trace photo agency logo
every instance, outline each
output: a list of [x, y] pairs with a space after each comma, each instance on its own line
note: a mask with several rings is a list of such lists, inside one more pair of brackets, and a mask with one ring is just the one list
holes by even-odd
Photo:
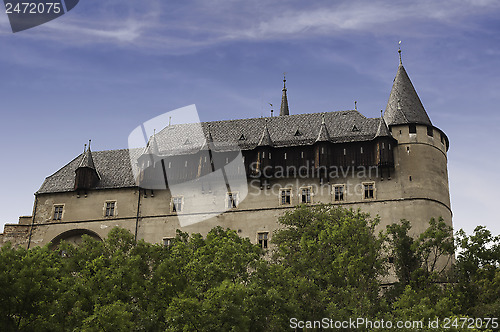
[[[227, 135], [215, 124], [201, 123], [195, 105], [190, 105], [161, 115], [147, 121], [133, 130], [128, 137], [129, 156], [136, 183], [140, 188], [159, 198], [164, 197], [168, 200], [165, 205], [170, 207], [171, 213], [176, 213], [181, 227], [191, 225], [212, 218], [236, 207], [244, 200], [248, 193], [247, 177], [242, 154], [237, 141], [228, 141], [223, 138]], [[168, 190], [170, 195], [160, 195], [154, 190]]]
[[6, 13], [8, 16], [13, 33], [14, 33], [29, 29], [48, 22], [61, 16], [73, 9], [79, 2], [79, 0], [52, 0], [46, 1], [4, 0], [5, 8]]

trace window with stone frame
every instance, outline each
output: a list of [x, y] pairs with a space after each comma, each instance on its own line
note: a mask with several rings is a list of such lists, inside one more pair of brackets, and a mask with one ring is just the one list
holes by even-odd
[[334, 185], [333, 191], [334, 197], [334, 201], [336, 202], [340, 202], [345, 200], [345, 185], [343, 184], [337, 184], [339, 185]]
[[263, 249], [267, 249], [268, 247], [268, 237], [269, 233], [267, 232], [260, 232], [257, 234], [258, 242], [259, 246]]
[[291, 188], [284, 188], [280, 189], [280, 205], [290, 205], [291, 203]]

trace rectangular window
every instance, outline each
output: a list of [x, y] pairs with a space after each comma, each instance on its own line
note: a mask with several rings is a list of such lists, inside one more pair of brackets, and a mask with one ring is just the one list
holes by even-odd
[[427, 128], [427, 135], [431, 137], [433, 137], [433, 127], [429, 126]]
[[416, 125], [414, 124], [410, 124], [409, 127], [409, 133], [412, 134], [416, 134]]
[[259, 246], [263, 249], [267, 249], [268, 247], [268, 232], [259, 232], [258, 235], [258, 242]]
[[302, 150], [301, 154], [301, 158], [304, 158], [304, 152]]
[[373, 183], [363, 183], [364, 189], [364, 199], [373, 199], [375, 196], [375, 184]]
[[443, 134], [440, 134], [441, 143], [444, 144], [445, 144], [445, 139]]
[[227, 209], [236, 208], [238, 204], [238, 193], [230, 192], [232, 193], [227, 193]]
[[363, 147], [360, 148], [360, 153], [363, 154]]
[[117, 202], [106, 202], [105, 215], [106, 217], [110, 217], [115, 215], [115, 203]]
[[174, 238], [169, 237], [167, 238], [163, 238], [163, 245], [165, 246], [169, 246], [171, 245]]
[[311, 203], [311, 188], [309, 187], [305, 188], [301, 188], [301, 203]]
[[285, 151], [284, 156], [284, 160], [288, 159], [287, 158], [287, 154]]
[[181, 196], [177, 196], [179, 197], [172, 197], [171, 202], [171, 207], [172, 211], [170, 211], [176, 213], [178, 212], [182, 212], [183, 206], [183, 197]]
[[344, 157], [346, 154], [346, 149], [344, 147], [343, 152]]
[[286, 188], [284, 189], [280, 189], [280, 199], [281, 205], [290, 205], [291, 203], [291, 189]]
[[62, 219], [63, 209], [63, 205], [55, 205], [54, 208], [54, 213], [53, 220], [60, 220]]
[[334, 201], [337, 202], [344, 201], [344, 199], [345, 185], [341, 184], [343, 185], [334, 185]]

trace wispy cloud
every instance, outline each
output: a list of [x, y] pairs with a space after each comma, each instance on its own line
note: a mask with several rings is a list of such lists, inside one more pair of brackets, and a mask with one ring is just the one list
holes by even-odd
[[[296, 3], [288, 6], [278, 1], [257, 1], [250, 3], [244, 3], [240, 1], [227, 1], [216, 4], [199, 1], [187, 2], [177, 6], [159, 1], [151, 1], [147, 3], [123, 2], [112, 1], [96, 5], [90, 10], [88, 6], [83, 8], [81, 13], [78, 6], [65, 17], [52, 22], [28, 34], [42, 39], [57, 40], [66, 44], [113, 43], [122, 46], [127, 44], [171, 52], [194, 49], [235, 40], [267, 40], [309, 38], [327, 35], [337, 36], [350, 32], [359, 32], [372, 33], [375, 28], [377, 33], [390, 32], [394, 33], [395, 23], [402, 22], [406, 24], [431, 21], [436, 23], [459, 24], [456, 18], [499, 10], [500, 4], [493, 0], [443, 1], [424, 1], [403, 3], [390, 1], [348, 1], [333, 4], [329, 1], [316, 3], [306, 8]], [[0, 26], [5, 26], [5, 20], [0, 20]]]

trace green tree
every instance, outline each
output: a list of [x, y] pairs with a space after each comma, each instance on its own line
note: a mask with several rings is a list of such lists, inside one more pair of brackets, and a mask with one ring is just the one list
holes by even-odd
[[347, 319], [351, 317], [369, 317], [375, 315], [379, 302], [379, 285], [378, 278], [384, 273], [383, 262], [381, 255], [382, 238], [375, 235], [375, 227], [379, 222], [378, 218], [370, 219], [368, 214], [329, 205], [301, 206], [279, 219], [284, 228], [275, 232], [272, 241], [276, 246], [274, 261], [281, 271], [283, 285], [279, 288], [290, 300], [296, 317], [304, 319], [320, 319], [324, 317], [335, 317], [341, 319]]

